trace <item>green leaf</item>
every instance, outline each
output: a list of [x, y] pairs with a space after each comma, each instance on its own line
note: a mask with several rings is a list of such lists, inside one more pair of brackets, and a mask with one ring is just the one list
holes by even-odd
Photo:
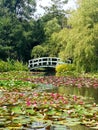
[[22, 114], [23, 114], [23, 111], [22, 111], [20, 106], [17, 106], [13, 107], [11, 111], [13, 112], [11, 113]]

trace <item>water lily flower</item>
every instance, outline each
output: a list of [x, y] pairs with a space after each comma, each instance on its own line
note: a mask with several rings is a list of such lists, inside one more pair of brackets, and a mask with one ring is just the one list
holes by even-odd
[[96, 107], [96, 103], [93, 103], [93, 107]]
[[28, 99], [26, 103], [28, 105], [26, 106], [31, 106], [31, 101]]
[[64, 97], [62, 96], [60, 96], [59, 99], [64, 100]]
[[50, 104], [53, 104], [55, 102], [51, 101], [50, 100]]
[[57, 100], [57, 99], [59, 95], [58, 93], [51, 93], [51, 95], [53, 98], [53, 99]]
[[79, 104], [82, 105], [85, 103], [83, 101], [79, 101]]
[[33, 96], [36, 97], [38, 96], [38, 93], [33, 93]]
[[23, 97], [25, 95], [22, 93], [18, 94]]
[[94, 88], [98, 88], [98, 83], [94, 83], [93, 86]]
[[77, 84], [77, 87], [80, 88], [82, 87], [82, 84]]
[[7, 108], [7, 106], [3, 106], [3, 109], [6, 110]]
[[35, 107], [37, 106], [37, 102], [35, 100], [33, 103], [34, 108]]
[[75, 94], [73, 97], [74, 101], [77, 101], [77, 96]]
[[66, 100], [63, 101], [64, 104], [68, 104], [68, 101]]
[[70, 114], [74, 111], [72, 110], [68, 110], [67, 113]]

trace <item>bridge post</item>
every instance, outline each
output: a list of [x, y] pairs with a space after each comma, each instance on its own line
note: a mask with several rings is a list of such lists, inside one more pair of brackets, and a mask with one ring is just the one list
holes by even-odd
[[41, 66], [43, 66], [43, 59], [41, 57]]
[[49, 64], [49, 58], [47, 58], [47, 67]]
[[37, 65], [38, 67], [39, 65], [39, 60], [38, 58]]
[[52, 65], [52, 58], [50, 58], [50, 65]]

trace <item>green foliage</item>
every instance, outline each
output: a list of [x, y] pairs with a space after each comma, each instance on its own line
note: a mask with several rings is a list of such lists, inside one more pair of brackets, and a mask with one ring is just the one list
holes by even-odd
[[45, 11], [45, 15], [42, 17], [44, 21], [48, 22], [49, 21], [55, 18], [57, 19], [58, 23], [62, 29], [63, 28], [65, 27], [67, 22], [66, 13], [64, 9], [64, 4], [65, 6], [68, 1], [69, 0], [51, 0], [51, 5], [49, 7], [45, 6], [47, 7], [42, 7]]
[[[85, 72], [97, 70], [98, 69], [97, 64], [97, 60], [98, 60], [97, 56], [97, 52], [96, 49], [98, 49], [97, 46], [96, 41], [98, 41], [97, 37], [95, 35], [95, 31], [94, 31], [96, 27], [96, 24], [98, 24], [98, 20], [95, 18], [96, 16], [98, 5], [98, 1], [94, 0], [96, 1], [90, 1], [83, 3], [85, 2], [81, 2], [80, 7], [80, 9], [78, 10], [81, 15], [81, 19], [80, 19], [83, 24], [82, 23], [80, 27], [77, 27], [81, 29], [80, 30], [78, 33], [79, 37], [79, 42], [77, 44], [79, 50], [78, 51], [79, 53], [77, 54], [77, 47], [75, 48], [74, 53], [74, 57], [76, 58], [75, 63], [76, 61], [77, 70], [79, 67], [79, 70], [85, 71]], [[77, 66], [81, 66], [81, 70], [80, 67]], [[86, 9], [89, 8], [89, 10]], [[79, 49], [80, 47], [81, 49], [81, 50]], [[82, 11], [83, 9], [83, 13]], [[82, 31], [83, 30], [85, 31]]]
[[26, 1], [20, 0], [1, 0], [1, 4], [0, 2], [1, 7], [6, 8], [7, 8], [9, 13], [11, 14], [11, 13], [15, 15], [20, 19], [25, 19], [26, 20], [30, 19], [31, 15], [33, 15], [36, 9], [36, 0], [24, 0]]
[[31, 53], [31, 57], [38, 58], [39, 57], [43, 57], [45, 55], [45, 51], [43, 47], [40, 45], [38, 45], [33, 48]]
[[[44, 42], [44, 49], [46, 54], [51, 57], [58, 57], [59, 51], [60, 53], [61, 47], [62, 47], [60, 42], [58, 42], [59, 40], [59, 36], [58, 38], [59, 33], [56, 33], [56, 32], [52, 34], [50, 38], [46, 44]], [[53, 49], [54, 48], [56, 49]]]
[[59, 56], [63, 59], [65, 59], [69, 58], [73, 59], [74, 63], [76, 67], [77, 71], [82, 72], [86, 72], [97, 71], [98, 69], [98, 43], [98, 36], [97, 38], [98, 30], [97, 31], [98, 24], [98, 20], [97, 16], [98, 12], [97, 8], [98, 8], [98, 0], [92, 1], [86, 0], [88, 1], [79, 1], [78, 4], [79, 4], [77, 10], [73, 11], [71, 15], [68, 20], [68, 23], [71, 27], [71, 29], [67, 31], [69, 35], [65, 34], [66, 40], [66, 46], [65, 44], [63, 51], [62, 49], [60, 53], [59, 52]]
[[4, 61], [1, 60], [0, 63], [0, 72], [8, 71], [9, 69], [8, 63]]
[[22, 71], [26, 70], [27, 71], [28, 70], [27, 65], [24, 65], [23, 62], [15, 61], [14, 64], [11, 65], [15, 65], [14, 66], [13, 70], [20, 71], [18, 70]]
[[[54, 45], [54, 40], [51, 42], [52, 40], [51, 35], [56, 32], [59, 32], [64, 25], [66, 25], [66, 20], [65, 13], [61, 6], [67, 2], [67, 1], [64, 0], [64, 1], [53, 0], [52, 3], [52, 7], [50, 7], [49, 12], [48, 12], [43, 16], [38, 19], [30, 17], [32, 13], [32, 17], [34, 13], [35, 12], [36, 2], [35, 0], [24, 0], [26, 1], [13, 0], [7, 1], [9, 0], [1, 0], [0, 5], [1, 9], [0, 7], [0, 59], [4, 60], [6, 61], [8, 57], [11, 59], [27, 62], [31, 57], [31, 52], [33, 48], [34, 47], [43, 43], [45, 43], [46, 46], [44, 48], [45, 52], [42, 52], [42, 50], [41, 56], [46, 55], [44, 56], [49, 56], [50, 54], [54, 56], [57, 55], [58, 51], [60, 50], [58, 45], [55, 43]], [[54, 54], [52, 50], [52, 52], [50, 52], [50, 46], [56, 47]], [[48, 47], [48, 43], [49, 43], [53, 43], [49, 45]], [[34, 55], [32, 55], [32, 56], [36, 57], [34, 52]], [[39, 56], [40, 54], [36, 54]]]
[[[66, 29], [61, 29], [58, 31], [55, 30], [54, 32], [50, 33], [50, 36], [48, 36], [48, 40], [46, 41], [44, 42], [46, 43], [43, 43], [44, 48], [45, 52], [47, 55], [48, 56], [54, 57], [52, 56], [56, 57], [60, 56], [62, 59], [66, 59], [61, 57], [63, 56], [60, 55], [60, 54], [63, 49], [64, 51], [65, 46], [66, 48], [67, 41], [66, 43], [68, 32], [68, 30]], [[51, 32], [53, 30], [51, 29], [53, 25], [52, 25], [51, 28], [49, 28]], [[54, 25], [55, 27], [55, 24]], [[48, 30], [48, 27], [47, 28]], [[56, 49], [53, 49], [54, 48]]]
[[[1, 9], [0, 7], [0, 59], [5, 60], [7, 60], [8, 56], [11, 59], [17, 60], [21, 61], [26, 62], [31, 58], [31, 52], [32, 48], [43, 41], [44, 37], [43, 34], [44, 36], [43, 26], [40, 25], [42, 25], [42, 21], [40, 20], [35, 20], [33, 17], [31, 21], [29, 19], [28, 21], [23, 19], [22, 20], [22, 21], [16, 17], [17, 16], [13, 12], [10, 12], [8, 8], [3, 8], [3, 4], [2, 7], [0, 4]], [[10, 2], [15, 1], [13, 0], [9, 2], [12, 3]], [[8, 0], [4, 1], [6, 3], [7, 1]], [[9, 6], [11, 6], [10, 4]], [[22, 16], [23, 18], [23, 15]]]
[[56, 75], [59, 76], [73, 75], [74, 75], [75, 67], [73, 64], [59, 64], [61, 65], [57, 65], [56, 68]]
[[16, 70], [14, 71], [21, 71], [28, 70], [27, 65], [25, 65], [21, 62], [12, 60], [8, 60], [7, 62], [0, 60], [0, 72], [4, 72]]
[[[27, 0], [23, 1], [15, 0], [1, 0], [0, 5], [0, 59], [1, 59], [6, 61], [8, 57], [11, 59], [27, 62], [31, 57], [31, 56], [35, 58], [37, 57], [46, 56], [56, 56], [61, 58], [65, 61], [70, 58], [73, 59], [75, 65], [77, 69], [77, 71], [82, 72], [98, 71], [98, 19], [97, 14], [98, 16], [98, 0], [86, 0], [80, 1], [82, 0], [77, 0], [78, 8], [74, 11], [70, 12], [70, 17], [66, 17], [66, 13], [63, 7], [68, 1], [66, 0], [51, 0], [51, 6], [49, 7], [43, 7], [45, 10], [45, 14], [37, 19], [35, 19], [31, 17], [30, 16], [34, 14], [36, 5], [36, 1], [34, 0]], [[3, 68], [3, 65], [2, 65], [1, 65], [3, 69], [5, 69], [5, 71], [9, 70], [9, 65], [4, 65], [7, 67]], [[15, 69], [17, 70], [18, 66], [17, 64]], [[5, 63], [2, 62], [2, 64], [5, 64]], [[12, 69], [13, 71], [13, 66]]]
[[7, 88], [7, 89], [11, 89], [18, 88], [16, 89], [20, 88], [25, 87], [31, 88], [34, 88], [38, 85], [33, 84], [30, 82], [20, 80], [16, 80], [12, 79], [13, 80], [0, 80], [0, 87]]
[[45, 32], [45, 34], [48, 38], [50, 36], [55, 32], [61, 31], [60, 30], [61, 28], [59, 24], [58, 23], [57, 19], [55, 18], [47, 22], [44, 28]]
[[[94, 101], [93, 100], [89, 98], [89, 101], [87, 97], [73, 95], [69, 94], [69, 95], [59, 93], [55, 93], [42, 91], [40, 92], [24, 88], [23, 87], [23, 91], [21, 93], [21, 89], [9, 90], [11, 91], [6, 90], [2, 92], [2, 90], [0, 95], [2, 100], [0, 102], [0, 117], [1, 115], [0, 122], [0, 126], [4, 128], [5, 129], [20, 129], [33, 127], [31, 128], [38, 129], [48, 127], [49, 129], [52, 125], [59, 130], [61, 129], [65, 129], [67, 128], [63, 126], [76, 126], [82, 124], [85, 126], [88, 126], [88, 128], [93, 127], [96, 129], [98, 128], [97, 122], [98, 122], [97, 118], [98, 108], [97, 110], [98, 106], [96, 103], [91, 103]], [[27, 127], [25, 126], [28, 125]], [[32, 122], [33, 120], [33, 124]]]

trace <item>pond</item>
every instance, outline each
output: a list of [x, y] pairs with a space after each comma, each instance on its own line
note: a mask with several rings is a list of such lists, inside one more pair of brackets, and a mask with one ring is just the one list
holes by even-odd
[[[34, 97], [36, 102], [37, 100], [41, 106], [39, 106], [41, 112], [42, 111], [43, 113], [43, 107], [45, 107], [45, 104], [42, 103], [42, 101], [47, 104], [47, 101], [52, 101], [52, 99], [51, 100], [48, 98], [52, 98], [49, 96], [54, 92], [53, 91], [57, 94], [57, 93], [61, 94], [59, 95], [66, 94], [67, 98], [69, 94], [76, 95], [83, 95], [85, 98], [85, 96], [89, 96], [88, 100], [89, 99], [94, 95], [97, 94], [97, 88], [96, 91], [92, 89], [92, 91], [89, 91], [93, 93], [93, 94], [87, 92], [86, 93], [87, 89], [81, 88], [81, 89], [69, 87], [69, 88], [62, 87], [58, 87], [56, 90], [56, 88], [52, 90], [52, 89], [48, 89], [47, 92], [38, 93], [38, 94], [32, 91], [27, 91], [29, 92], [24, 91], [20, 92], [20, 91], [15, 92], [11, 91], [11, 92], [8, 91], [0, 92], [1, 94], [1, 99], [5, 101], [0, 101], [1, 105], [0, 112], [0, 129], [3, 129], [5, 125], [5, 130], [16, 130], [16, 129], [21, 130], [95, 130], [88, 127], [83, 126], [85, 125], [81, 125], [69, 126], [69, 127], [61, 125], [58, 125], [47, 127], [47, 124], [44, 124], [40, 122], [34, 122], [34, 120], [37, 119], [32, 116], [36, 116], [36, 115], [39, 111], [40, 110], [36, 110], [36, 113], [35, 113], [30, 105], [30, 101], [34, 101], [35, 100], [31, 99], [33, 95], [33, 99]], [[71, 100], [73, 100], [71, 96], [69, 96], [69, 101], [74, 102]], [[27, 125], [24, 123], [29, 122], [27, 123], [31, 122], [29, 121], [32, 120], [32, 123], [31, 123]], [[95, 96], [96, 97], [95, 101], [97, 101], [98, 98], [97, 97], [98, 95]], [[2, 98], [2, 96], [4, 93], [4, 97], [6, 97], [6, 98]], [[25, 106], [25, 101], [28, 106]], [[44, 110], [45, 112], [47, 109], [47, 105], [46, 108]], [[43, 115], [38, 115], [39, 116], [38, 118]], [[69, 125], [71, 122], [70, 121], [69, 119]], [[21, 126], [21, 124], [22, 122], [23, 126]], [[7, 125], [7, 124], [9, 124], [8, 128]], [[16, 125], [14, 124], [19, 123]], [[51, 91], [52, 91], [52, 93], [50, 93]], [[43, 97], [47, 96], [46, 97], [46, 98]], [[37, 109], [36, 106], [35, 109]], [[60, 96], [58, 97], [61, 98]], [[11, 99], [12, 96], [12, 101]], [[41, 99], [41, 103], [40, 101]], [[36, 105], [35, 103], [34, 105]], [[61, 105], [63, 105], [62, 103]], [[53, 110], [52, 112], [54, 112]], [[50, 94], [47, 94], [48, 93]], [[51, 112], [51, 109], [50, 110]], [[7, 129], [6, 128], [7, 127]]]
[[[98, 88], [94, 88], [96, 89], [89, 87], [90, 88], [82, 87], [80, 88], [71, 86], [67, 87], [64, 87], [63, 85], [59, 87], [55, 87], [51, 84], [47, 83], [45, 79], [46, 84], [44, 83], [38, 84], [42, 87], [37, 88], [37, 91], [32, 89], [33, 90], [29, 90], [25, 88], [18, 91], [3, 91], [5, 92], [0, 91], [0, 116], [0, 129], [3, 130], [17, 130], [15, 129], [22, 130], [95, 130], [92, 128], [90, 128], [83, 125], [80, 125], [76, 123], [76, 125], [70, 124], [73, 122], [78, 122], [80, 121], [76, 119], [79, 119], [81, 115], [81, 113], [74, 116], [76, 116], [75, 121], [72, 117], [72, 119], [66, 119], [69, 121], [69, 124], [67, 123], [66, 122], [64, 123], [69, 125], [60, 125], [57, 122], [62, 121], [59, 117], [58, 119], [59, 116], [56, 117], [56, 120], [57, 125], [50, 125], [46, 123], [41, 123], [40, 120], [44, 116], [46, 120], [50, 118], [50, 117], [55, 119], [55, 115], [54, 117], [52, 114], [56, 115], [55, 114], [55, 112], [54, 108], [58, 109], [58, 115], [64, 112], [66, 113], [67, 111], [68, 110], [69, 112], [75, 107], [82, 97], [83, 98], [88, 97], [85, 99], [89, 102], [98, 104]], [[83, 109], [84, 112], [84, 105], [82, 106], [81, 104], [77, 106], [79, 107], [77, 110]], [[58, 95], [59, 100], [55, 100], [54, 104], [53, 102], [52, 101], [53, 99], [52, 98], [57, 98], [53, 96], [57, 96]], [[98, 112], [96, 109], [98, 108], [98, 106], [93, 106], [97, 108], [94, 109], [94, 111], [96, 111], [97, 117], [98, 119]], [[68, 100], [69, 104], [65, 103], [65, 106], [63, 102], [65, 100], [67, 100], [68, 97]], [[78, 101], [74, 101], [74, 97], [79, 99], [78, 100]], [[89, 111], [85, 113], [88, 115], [88, 113], [92, 114], [93, 113]], [[38, 79], [35, 81], [43, 81], [43, 79]], [[49, 82], [49, 79], [51, 77], [47, 77], [49, 83], [51, 80], [51, 78]], [[88, 110], [91, 110], [92, 109], [92, 105], [90, 105], [91, 109], [88, 108]], [[55, 107], [54, 105], [55, 102], [58, 102]], [[72, 103], [76, 103], [76, 105], [70, 104]], [[47, 119], [47, 112], [49, 117]], [[86, 106], [87, 108], [89, 104], [87, 104]], [[66, 116], [66, 114], [64, 117], [64, 121]], [[31, 103], [31, 101], [33, 106], [32, 108]], [[53, 106], [53, 109], [50, 108]], [[63, 111], [63, 108], [66, 110]], [[69, 106], [71, 107], [68, 108], [68, 105]], [[69, 114], [68, 118], [69, 118], [70, 114]], [[47, 87], [47, 89], [44, 88]], [[64, 97], [62, 96], [63, 94], [64, 96]], [[67, 107], [67, 110], [65, 108]], [[37, 121], [38, 119], [39, 121], [39, 122]], [[50, 123], [50, 122], [51, 121], [47, 122]], [[48, 107], [47, 105], [48, 103]], [[38, 116], [37, 114], [38, 112]], [[4, 127], [5, 125], [5, 129]]]
[[[86, 87], [80, 87], [82, 88], [74, 87], [70, 87], [72, 86], [67, 87], [61, 86], [62, 87], [57, 87], [57, 88], [50, 90], [46, 90], [49, 92], [53, 92], [67, 95], [72, 94], [70, 95], [75, 95], [80, 96], [80, 95], [84, 97], [88, 97], [88, 101], [89, 100], [93, 98], [93, 102], [97, 103], [98, 105], [98, 88], [88, 87], [90, 88]], [[73, 127], [60, 128], [62, 127], [57, 128], [59, 127], [55, 128], [57, 127], [51, 129], [56, 130], [60, 130], [58, 129], [63, 130], [95, 130], [90, 128], [89, 128], [82, 125], [77, 125]], [[50, 78], [49, 76], [48, 78]]]
[[70, 94], [75, 95], [80, 95], [91, 98], [94, 98], [94, 102], [98, 104], [98, 89], [91, 88], [81, 87], [83, 88], [71, 87], [59, 87], [56, 91], [59, 93], [66, 94], [66, 95]]
[[[93, 99], [93, 103], [94, 102], [98, 104], [98, 89], [91, 88], [87, 88], [83, 87], [82, 88], [72, 87], [65, 87], [61, 86], [63, 87], [59, 87], [52, 90], [48, 90], [48, 92], [49, 92], [53, 91], [51, 92], [55, 91], [53, 92], [67, 95], [70, 95], [68, 94], [80, 96], [88, 97], [88, 100]], [[59, 128], [57, 127], [58, 128], [54, 127], [55, 128], [50, 130], [95, 130], [93, 128], [89, 128], [82, 125], [76, 125], [76, 126], [61, 128], [60, 126]]]

